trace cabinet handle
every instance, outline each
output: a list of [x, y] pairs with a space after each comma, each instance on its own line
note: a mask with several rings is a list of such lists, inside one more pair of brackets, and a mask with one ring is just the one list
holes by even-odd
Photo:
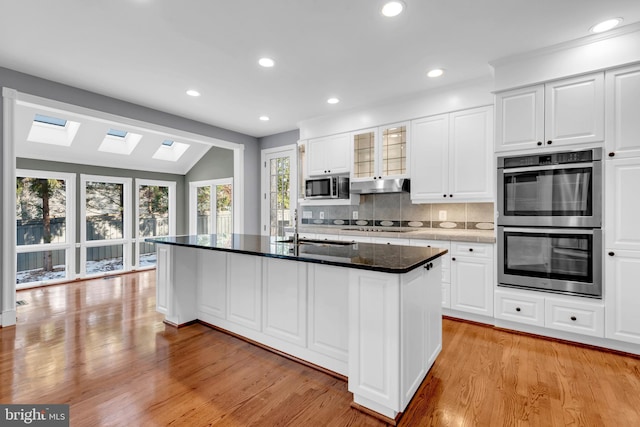
[[451, 258], [452, 261], [456, 261], [456, 258], [454, 257]]
[[442, 196], [446, 198], [448, 196], [445, 194]]
[[380, 179], [382, 179], [382, 176], [377, 177]]
[[516, 309], [516, 312], [520, 312], [521, 310], [521, 308], [520, 307], [516, 307], [515, 311]]
[[609, 257], [610, 256], [614, 256], [615, 254], [615, 252], [611, 251], [612, 252], [608, 252]]
[[615, 156], [615, 152], [609, 152], [608, 155], [609, 157], [613, 157]]
[[425, 265], [426, 270], [430, 270], [430, 265], [428, 264]]
[[452, 198], [453, 196], [454, 195], [450, 194], [449, 197]]
[[538, 146], [542, 146], [544, 144], [540, 141], [538, 141], [537, 144]]
[[550, 141], [549, 139], [547, 142], [548, 145], [551, 145], [552, 143], [551, 139]]
[[472, 252], [473, 252], [473, 248], [469, 248], [469, 251]]
[[433, 263], [430, 263], [430, 267], [433, 268]]
[[576, 316], [572, 316], [569, 318], [573, 321], [576, 321], [577, 320]]

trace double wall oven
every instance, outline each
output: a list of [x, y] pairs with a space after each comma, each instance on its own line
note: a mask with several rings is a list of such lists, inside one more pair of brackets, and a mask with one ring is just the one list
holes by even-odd
[[498, 268], [499, 286], [517, 287], [598, 298], [602, 298], [602, 149], [597, 149], [504, 157], [498, 157]]

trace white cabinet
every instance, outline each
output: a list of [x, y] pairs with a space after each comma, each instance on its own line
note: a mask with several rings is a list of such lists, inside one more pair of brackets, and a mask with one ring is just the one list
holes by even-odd
[[217, 317], [221, 319], [226, 319], [227, 283], [227, 261], [228, 257], [225, 252], [201, 250], [197, 252], [197, 263], [198, 297], [197, 306], [200, 319], [203, 314]]
[[453, 242], [451, 253], [451, 309], [490, 317], [494, 316], [493, 308], [494, 266], [494, 244], [470, 243], [461, 243]]
[[610, 159], [605, 162], [605, 240], [607, 250], [625, 249], [630, 250], [640, 250], [640, 199], [638, 188], [640, 181], [640, 157], [634, 158]]
[[599, 300], [594, 300], [586, 298], [574, 297], [515, 289], [497, 287], [495, 291], [495, 318], [523, 324], [536, 326], [600, 338], [604, 336], [605, 321], [604, 317], [605, 309], [604, 304]]
[[451, 309], [451, 271], [450, 267], [451, 261], [451, 242], [449, 241], [415, 239], [411, 239], [409, 244], [413, 246], [432, 247], [446, 249], [448, 252], [444, 255], [440, 257], [441, 261], [441, 270], [442, 272], [441, 279], [442, 299], [441, 304], [443, 308]]
[[349, 174], [351, 165], [351, 146], [349, 134], [339, 134], [326, 137], [307, 140], [306, 154], [308, 175], [312, 176], [332, 174]]
[[261, 287], [262, 279], [261, 257], [241, 254], [235, 254], [229, 257], [228, 266], [228, 278], [227, 319], [239, 325], [258, 331], [262, 329], [262, 291]]
[[410, 127], [408, 122], [401, 122], [375, 128], [360, 130], [352, 133], [353, 153], [353, 167], [351, 179], [355, 181], [364, 181], [373, 179], [394, 178], [402, 178], [408, 176], [407, 161], [410, 138]]
[[636, 65], [607, 71], [605, 76], [606, 86], [607, 130], [606, 150], [610, 157], [620, 158], [629, 157], [640, 157], [640, 120], [637, 119], [640, 115], [640, 66]]
[[606, 337], [636, 344], [640, 344], [640, 251], [633, 251], [617, 250], [608, 252], [611, 254], [605, 258], [606, 298]]
[[577, 77], [550, 82], [540, 85], [503, 92], [496, 95], [496, 145], [495, 150], [499, 152], [539, 148], [549, 148], [577, 144], [600, 142], [604, 141], [604, 73], [596, 73]]
[[346, 363], [348, 359], [348, 280], [349, 273], [347, 269], [339, 267], [308, 264], [309, 283], [308, 288], [308, 345], [309, 349]]
[[267, 335], [287, 341], [302, 347], [306, 347], [307, 325], [307, 289], [306, 284], [307, 267], [306, 263], [268, 258], [263, 258], [263, 320], [263, 333]]
[[163, 314], [167, 314], [168, 305], [169, 287], [172, 282], [171, 269], [171, 259], [170, 246], [164, 245], [157, 245], [157, 256], [156, 279], [156, 310]]
[[411, 165], [411, 198], [413, 202], [446, 202], [493, 201], [494, 189], [494, 172], [492, 143], [493, 139], [493, 107], [488, 106], [414, 120], [412, 124], [412, 141], [410, 161]]

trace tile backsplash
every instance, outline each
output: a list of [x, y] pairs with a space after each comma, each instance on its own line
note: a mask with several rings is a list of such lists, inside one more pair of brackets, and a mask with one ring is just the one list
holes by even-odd
[[410, 193], [395, 193], [391, 194], [360, 195], [360, 205], [345, 205], [301, 206], [301, 224], [316, 225], [346, 225], [367, 227], [376, 226], [399, 227], [477, 229], [492, 229], [494, 222], [494, 203], [456, 203], [414, 204], [410, 201]]

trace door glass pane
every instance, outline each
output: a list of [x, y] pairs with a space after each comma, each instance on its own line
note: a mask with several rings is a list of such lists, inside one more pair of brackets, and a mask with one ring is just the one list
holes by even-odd
[[139, 188], [139, 237], [160, 236], [165, 236], [169, 235], [169, 187], [165, 186], [141, 185]]
[[65, 256], [66, 250], [62, 249], [61, 250], [45, 251], [22, 253], [17, 253], [17, 265], [16, 284], [20, 284], [52, 280], [63, 279], [67, 277], [66, 272], [66, 263]]
[[97, 273], [124, 270], [123, 253], [123, 245], [110, 245], [112, 246], [91, 247], [87, 248], [86, 265], [86, 272], [88, 275]]
[[196, 234], [210, 234], [210, 228], [209, 226], [211, 214], [211, 186], [203, 186], [197, 188], [197, 217]]
[[124, 185], [119, 183], [95, 182], [86, 182], [86, 240], [90, 241], [95, 240], [101, 240], [122, 239], [124, 230]]
[[[66, 184], [65, 180], [35, 178], [29, 177], [18, 177], [16, 181], [16, 223], [17, 245], [27, 245], [53, 243], [66, 243]], [[51, 271], [51, 265], [44, 266], [46, 271]]]
[[354, 177], [358, 178], [365, 177], [370, 177], [374, 175], [374, 163], [375, 157], [374, 152], [375, 136], [375, 132], [367, 132], [365, 133], [354, 135]]
[[406, 173], [406, 127], [403, 126], [385, 129], [383, 132], [382, 139], [382, 172], [384, 176], [395, 175], [400, 175]]
[[233, 231], [232, 214], [232, 184], [216, 185], [216, 233], [218, 236], [218, 241], [226, 242], [231, 239], [231, 235]]
[[138, 245], [138, 267], [144, 267], [156, 265], [156, 258], [157, 260], [156, 251], [156, 247], [155, 243], [149, 242], [140, 242]]
[[293, 225], [290, 213], [290, 158], [287, 156], [271, 159], [270, 162], [270, 187], [269, 191], [270, 197], [270, 236], [274, 237], [284, 237], [284, 228], [289, 227]]

